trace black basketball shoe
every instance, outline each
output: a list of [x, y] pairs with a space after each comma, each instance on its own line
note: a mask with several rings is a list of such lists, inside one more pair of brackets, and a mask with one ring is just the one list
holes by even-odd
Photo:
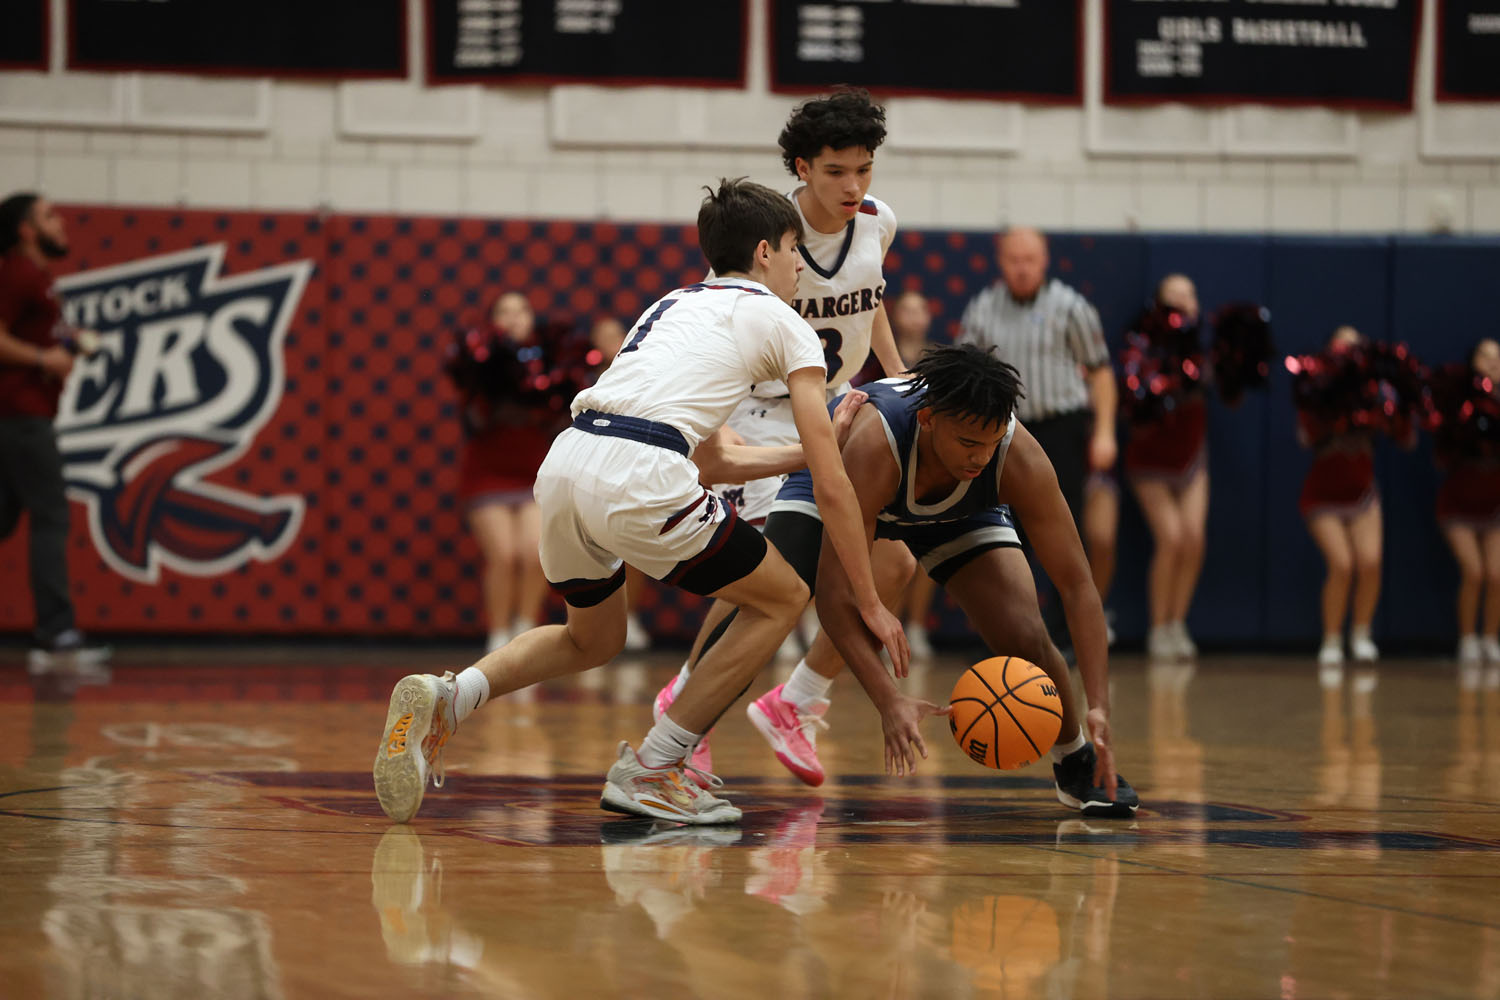
[[1097, 760], [1094, 745], [1090, 742], [1053, 765], [1058, 798], [1061, 803], [1080, 812], [1086, 817], [1105, 818], [1129, 818], [1134, 816], [1139, 806], [1138, 796], [1126, 780], [1117, 774], [1118, 787], [1115, 798], [1111, 800], [1103, 788], [1093, 784], [1093, 777]]

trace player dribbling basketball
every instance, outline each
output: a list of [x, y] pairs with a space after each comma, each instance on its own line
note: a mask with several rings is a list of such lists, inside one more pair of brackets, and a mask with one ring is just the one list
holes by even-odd
[[[1137, 793], [1115, 772], [1110, 732], [1106, 628], [1102, 608], [1080, 540], [1047, 455], [1013, 415], [1014, 402], [1023, 390], [1015, 369], [974, 345], [931, 347], [914, 366], [912, 380], [886, 380], [862, 386], [870, 396], [857, 412], [842, 454], [861, 505], [867, 541], [882, 538], [903, 541], [931, 577], [948, 590], [993, 653], [1017, 655], [1040, 666], [1056, 684], [1064, 715], [1052, 756], [1059, 801], [1092, 817], [1131, 816], [1139, 805]], [[821, 625], [881, 713], [887, 772], [906, 774], [927, 751], [918, 727], [925, 716], [943, 711], [937, 706], [901, 693], [886, 670], [877, 646], [852, 611], [850, 582], [834, 558], [825, 558], [823, 527], [813, 496], [815, 477], [800, 471], [789, 476], [768, 518], [767, 533], [816, 594]], [[1011, 512], [1024, 523], [1042, 565], [1060, 591], [1087, 699], [1087, 717], [1080, 719], [1066, 663], [1049, 638], [1037, 604], [1034, 580], [1021, 550]]]

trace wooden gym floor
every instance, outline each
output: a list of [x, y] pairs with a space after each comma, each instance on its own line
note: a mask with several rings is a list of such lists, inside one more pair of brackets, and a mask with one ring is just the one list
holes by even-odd
[[[746, 815], [740, 827], [686, 830], [600, 812], [597, 793], [616, 742], [645, 734], [651, 697], [676, 666], [671, 654], [627, 661], [481, 709], [447, 746], [448, 786], [430, 791], [414, 824], [394, 827], [378, 811], [368, 775], [390, 687], [403, 672], [463, 665], [464, 653], [225, 650], [135, 650], [101, 674], [29, 676], [13, 651], [0, 664], [0, 993], [9, 998], [645, 997], [1366, 998], [1500, 997], [1500, 668], [1464, 673], [1448, 662], [1395, 660], [1321, 684], [1310, 658], [1206, 657], [1195, 667], [1115, 659], [1115, 727], [1121, 767], [1144, 801], [1136, 821], [1083, 821], [1058, 805], [1045, 767], [995, 775], [965, 759], [938, 722], [928, 724], [933, 757], [911, 780], [881, 777], [878, 719], [855, 684], [841, 678], [821, 744], [831, 777], [822, 789], [806, 789], [781, 770], [737, 708], [714, 735], [715, 763]], [[918, 688], [941, 698], [963, 665], [948, 657], [912, 678]]]

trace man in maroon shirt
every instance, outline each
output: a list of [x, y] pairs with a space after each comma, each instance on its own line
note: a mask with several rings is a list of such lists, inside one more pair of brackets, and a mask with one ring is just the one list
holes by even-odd
[[62, 386], [73, 365], [73, 355], [58, 337], [68, 331], [48, 265], [68, 252], [64, 222], [50, 201], [34, 193], [17, 193], [0, 202], [0, 540], [14, 531], [23, 510], [29, 515], [29, 576], [36, 612], [36, 627], [29, 662], [38, 668], [60, 663], [95, 663], [108, 657], [109, 649], [87, 641], [76, 627], [69, 589], [66, 550], [70, 513], [64, 490], [62, 460], [53, 427]]

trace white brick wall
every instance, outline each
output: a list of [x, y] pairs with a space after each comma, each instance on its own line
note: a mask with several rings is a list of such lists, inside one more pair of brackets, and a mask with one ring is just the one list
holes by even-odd
[[[692, 221], [704, 183], [741, 173], [780, 188], [790, 183], [774, 147], [775, 131], [794, 101], [765, 91], [762, 42], [756, 33], [749, 91], [732, 95], [656, 88], [488, 88], [476, 92], [433, 93], [399, 83], [355, 92], [351, 103], [335, 83], [275, 82], [265, 91], [213, 81], [230, 102], [216, 131], [212, 103], [193, 78], [150, 77], [149, 83], [103, 74], [0, 74], [0, 188], [40, 187], [61, 200], [129, 204], [584, 218]], [[1430, 99], [1430, 3], [1419, 68], [1419, 107], [1413, 114], [1357, 114], [1274, 110], [1024, 108], [965, 101], [944, 118], [940, 101], [891, 101], [893, 123], [912, 122], [881, 151], [873, 192], [892, 204], [904, 226], [987, 229], [1012, 221], [1069, 229], [1281, 232], [1500, 232], [1500, 106], [1434, 106]], [[420, 78], [423, 40], [418, 0], [410, 0], [414, 80]], [[436, 119], [462, 133], [473, 110], [474, 135], [424, 138]], [[244, 122], [263, 106], [265, 129], [245, 131]], [[1087, 0], [1089, 30], [1096, 33], [1100, 0]], [[765, 0], [753, 0], [753, 25], [763, 25]], [[55, 125], [58, 117], [109, 124]], [[150, 106], [118, 98], [145, 92]]]

